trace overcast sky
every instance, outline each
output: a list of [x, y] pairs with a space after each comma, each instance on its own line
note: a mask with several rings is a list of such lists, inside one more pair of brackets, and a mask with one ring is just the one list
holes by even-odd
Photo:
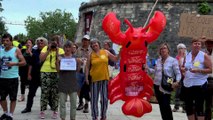
[[[4, 21], [7, 23], [11, 23], [10, 22], [18, 24], [24, 24], [24, 20], [26, 20], [27, 16], [29, 16], [39, 18], [39, 13], [41, 12], [45, 12], [54, 11], [57, 9], [65, 10], [67, 12], [71, 12], [76, 20], [77, 18], [78, 20], [78, 15], [80, 4], [83, 2], [87, 2], [90, 0], [3, 0], [2, 3], [2, 8], [5, 10], [1, 13], [0, 14], [4, 17]], [[26, 34], [25, 26], [21, 25], [14, 25], [6, 24], [9, 33], [13, 35], [13, 36], [19, 33], [23, 33]]]

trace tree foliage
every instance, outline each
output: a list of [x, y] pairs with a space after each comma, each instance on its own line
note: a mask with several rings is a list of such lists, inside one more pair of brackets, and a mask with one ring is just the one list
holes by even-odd
[[2, 7], [2, 0], [0, 0], [0, 11], [1, 13], [4, 9]]
[[72, 40], [73, 40], [76, 30], [77, 23], [75, 22], [74, 18], [71, 13], [59, 10], [59, 9], [54, 10], [56, 11], [50, 12], [41, 12], [39, 16], [40, 18], [41, 19], [37, 19], [33, 17], [28, 16], [28, 17], [25, 21], [26, 28], [28, 35], [29, 38], [35, 39], [40, 36], [48, 37], [54, 34], [62, 35], [66, 35], [66, 38]]
[[22, 33], [20, 33], [16, 35], [13, 37], [17, 36], [19, 42], [24, 43], [25, 43], [27, 39], [31, 39], [29, 38], [25, 35]]
[[6, 29], [5, 22], [1, 19], [4, 17], [0, 17], [0, 35], [1, 35], [7, 32], [7, 27]]
[[[0, 35], [7, 32], [7, 27], [6, 29], [5, 22], [3, 20], [3, 18], [4, 17], [0, 16]], [[3, 0], [0, 0], [0, 11], [1, 13], [4, 9], [2, 8], [2, 4], [1, 1]]]

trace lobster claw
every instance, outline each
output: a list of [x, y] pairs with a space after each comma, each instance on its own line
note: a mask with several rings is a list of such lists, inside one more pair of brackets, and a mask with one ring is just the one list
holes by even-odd
[[164, 29], [166, 25], [166, 19], [165, 15], [161, 12], [160, 11], [156, 11], [154, 14], [153, 18], [149, 21], [151, 22], [142, 30], [147, 30], [148, 28], [148, 31], [146, 33], [147, 42], [150, 43], [157, 39], [161, 33]]
[[126, 35], [121, 32], [120, 27], [120, 22], [116, 17], [115, 13], [111, 12], [107, 14], [104, 18], [102, 22], [102, 27], [105, 32], [109, 37], [112, 41], [113, 42], [119, 45], [122, 45], [122, 40], [125, 40], [126, 36]]

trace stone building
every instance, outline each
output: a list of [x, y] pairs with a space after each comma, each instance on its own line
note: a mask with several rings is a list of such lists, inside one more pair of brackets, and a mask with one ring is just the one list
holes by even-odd
[[[146, 20], [156, 0], [91, 0], [87, 3], [82, 3], [79, 9], [79, 18], [78, 27], [76, 35], [76, 41], [81, 41], [82, 36], [85, 34], [90, 34], [91, 38], [95, 37], [102, 41], [109, 38], [102, 29], [102, 20], [107, 13], [111, 11], [115, 12], [118, 18], [121, 22], [121, 27], [122, 31], [126, 31], [128, 26], [123, 23], [125, 17], [132, 23], [133, 27], [137, 27], [144, 26]], [[149, 45], [149, 54], [156, 58], [157, 56], [156, 52], [159, 44], [163, 42], [168, 42], [171, 48], [171, 53], [173, 57], [177, 53], [176, 48], [177, 44], [182, 42], [188, 45], [190, 41], [190, 38], [178, 37], [180, 13], [193, 13], [198, 14], [198, 4], [204, 0], [159, 0], [159, 1], [154, 10], [158, 10], [162, 11], [165, 15], [167, 19], [167, 23], [166, 27], [164, 31], [157, 40]], [[213, 0], [206, 0], [210, 6], [213, 6]], [[212, 10], [209, 14], [211, 15], [213, 14]], [[190, 48], [190, 46], [187, 47]]]

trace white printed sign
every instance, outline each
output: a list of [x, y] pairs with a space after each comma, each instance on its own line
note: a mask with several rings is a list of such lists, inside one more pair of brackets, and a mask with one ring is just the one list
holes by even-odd
[[70, 59], [62, 58], [60, 62], [60, 70], [76, 70], [77, 66], [76, 68], [77, 65], [76, 60], [77, 59], [73, 58]]

